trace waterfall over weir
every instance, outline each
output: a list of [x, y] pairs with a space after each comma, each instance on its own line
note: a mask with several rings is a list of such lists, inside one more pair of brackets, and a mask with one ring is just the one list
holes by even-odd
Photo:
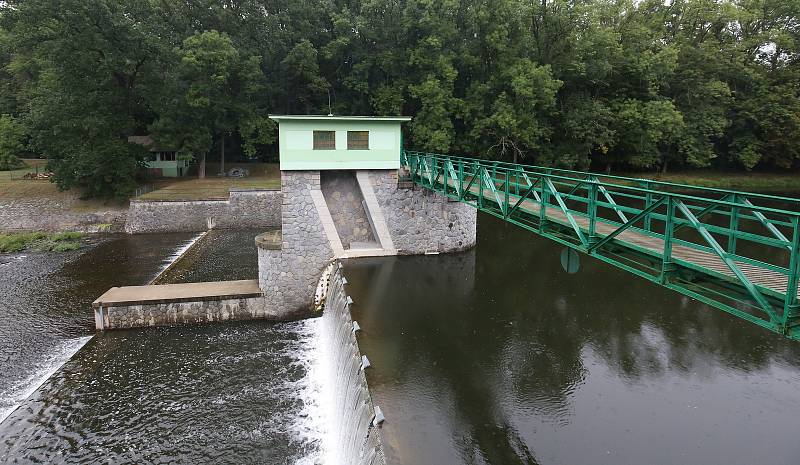
[[381, 427], [372, 425], [375, 411], [361, 364], [362, 358], [353, 329], [353, 324], [349, 307], [352, 302], [345, 289], [346, 280], [342, 274], [341, 264], [335, 263], [332, 271], [324, 310], [323, 323], [325, 350], [329, 356], [325, 367], [327, 383], [328, 399], [334, 399], [327, 407], [327, 414], [331, 428], [324, 442], [325, 457], [324, 464], [355, 465], [384, 465], [385, 460], [381, 444]]

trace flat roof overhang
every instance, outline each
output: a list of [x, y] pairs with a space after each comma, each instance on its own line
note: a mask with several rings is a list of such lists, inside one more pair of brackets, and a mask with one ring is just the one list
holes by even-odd
[[375, 121], [398, 122], [407, 122], [411, 120], [411, 117], [401, 116], [339, 116], [317, 115], [269, 115], [269, 118], [276, 121], [303, 120], [312, 121], [316, 120], [333, 121]]

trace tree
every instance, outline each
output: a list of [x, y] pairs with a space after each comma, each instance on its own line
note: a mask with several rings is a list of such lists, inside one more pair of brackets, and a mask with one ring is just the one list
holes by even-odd
[[553, 78], [549, 65], [539, 66], [525, 58], [504, 67], [487, 86], [477, 86], [473, 92], [485, 91], [481, 97], [471, 96], [470, 101], [481, 100], [485, 106], [476, 110], [476, 114], [471, 117], [471, 139], [475, 141], [483, 140], [492, 144], [488, 151], [503, 159], [510, 154], [514, 162], [530, 153], [540, 151], [549, 140], [553, 130], [548, 117], [555, 106], [555, 96], [562, 82]]
[[286, 81], [286, 98], [287, 102], [297, 101], [305, 114], [311, 114], [315, 104], [315, 100], [328, 91], [330, 85], [325, 78], [321, 76], [317, 58], [318, 52], [309, 40], [303, 39], [292, 48], [281, 63]]
[[[9, 113], [27, 129], [29, 148], [51, 159], [60, 186], [85, 188], [88, 194], [125, 196], [121, 189], [134, 185], [143, 154], [137, 148], [123, 149], [127, 136], [152, 131], [162, 143], [174, 142], [184, 156], [202, 159], [217, 146], [222, 160], [241, 145], [246, 157], [274, 149], [274, 131], [265, 112], [328, 113], [328, 97], [336, 114], [405, 114], [414, 118], [404, 129], [406, 147], [580, 169], [767, 168], [800, 168], [800, 0], [537, 0], [285, 0], [270, 3], [262, 0], [159, 2], [144, 0], [0, 0], [0, 114]], [[104, 165], [108, 156], [115, 166], [114, 177]]]
[[20, 161], [16, 156], [25, 149], [24, 140], [25, 135], [24, 128], [14, 118], [9, 115], [0, 115], [0, 170], [10, 170], [20, 166]]
[[30, 0], [10, 3], [3, 15], [10, 32], [9, 45], [14, 51], [11, 62], [7, 67], [13, 74], [17, 86], [21, 120], [29, 132], [31, 150], [48, 158], [56, 182], [61, 189], [82, 188], [86, 195], [126, 197], [136, 186], [135, 176], [144, 156], [143, 150], [128, 146], [126, 140], [149, 115], [145, 96], [160, 84], [156, 72], [161, 55], [160, 34], [150, 29], [159, 25], [148, 1], [124, 2], [120, 0]]
[[152, 128], [159, 140], [172, 142], [184, 154], [191, 154], [201, 157], [198, 172], [200, 178], [205, 177], [205, 166], [206, 156], [213, 146], [214, 140], [219, 141], [222, 160], [224, 164], [225, 139], [236, 132], [243, 138], [245, 152], [250, 155], [255, 154], [257, 144], [268, 144], [274, 140], [273, 127], [264, 110], [257, 105], [257, 98], [263, 87], [263, 77], [260, 67], [260, 57], [244, 55], [239, 52], [228, 35], [213, 30], [187, 37], [175, 52], [178, 63], [170, 78], [170, 98], [164, 100], [158, 110], [159, 116]]

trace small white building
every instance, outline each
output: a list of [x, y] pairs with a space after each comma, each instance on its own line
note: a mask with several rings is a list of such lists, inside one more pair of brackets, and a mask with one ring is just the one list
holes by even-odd
[[130, 136], [127, 141], [134, 144], [141, 145], [150, 150], [150, 155], [146, 163], [149, 172], [158, 177], [180, 177], [188, 175], [189, 161], [179, 159], [176, 150], [164, 147], [158, 145], [149, 134], [144, 136]]

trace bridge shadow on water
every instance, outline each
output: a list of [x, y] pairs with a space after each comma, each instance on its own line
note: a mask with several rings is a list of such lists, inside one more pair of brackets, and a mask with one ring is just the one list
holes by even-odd
[[492, 463], [636, 464], [729, 463], [793, 464], [800, 450], [793, 428], [800, 398], [800, 345], [583, 255], [578, 273], [568, 275], [560, 265], [561, 247], [490, 216], [480, 215], [476, 250], [450, 256], [389, 258], [353, 261], [344, 265], [354, 305], [353, 315], [363, 328], [358, 341], [374, 366], [367, 372], [375, 400], [386, 412], [385, 445], [389, 463]]

